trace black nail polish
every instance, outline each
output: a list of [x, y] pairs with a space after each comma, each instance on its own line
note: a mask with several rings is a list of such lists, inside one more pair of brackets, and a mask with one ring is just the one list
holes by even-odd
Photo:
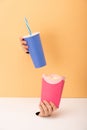
[[40, 112], [39, 112], [34, 113], [38, 116]]
[[25, 52], [28, 54], [29, 54], [29, 52]]

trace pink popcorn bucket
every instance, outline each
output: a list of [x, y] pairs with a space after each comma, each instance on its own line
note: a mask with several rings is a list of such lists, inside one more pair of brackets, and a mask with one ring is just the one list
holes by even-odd
[[60, 102], [61, 98], [64, 85], [65, 79], [63, 76], [61, 76], [54, 74], [53, 74], [46, 76], [47, 75], [43, 75], [42, 78], [42, 84], [41, 97], [41, 101], [44, 101], [45, 100], [49, 102], [51, 101], [52, 102], [57, 106], [55, 107], [59, 107]]

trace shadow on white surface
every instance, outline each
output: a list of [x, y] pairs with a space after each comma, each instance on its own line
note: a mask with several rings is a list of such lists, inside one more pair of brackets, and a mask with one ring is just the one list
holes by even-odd
[[68, 115], [66, 114], [69, 114], [69, 111], [64, 109], [62, 110], [61, 108], [56, 111], [58, 112], [54, 112], [50, 118], [53, 118], [51, 119], [56, 118], [62, 118]]

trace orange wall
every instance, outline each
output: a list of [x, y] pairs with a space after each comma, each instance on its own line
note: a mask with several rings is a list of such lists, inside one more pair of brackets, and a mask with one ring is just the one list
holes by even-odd
[[[7, 96], [12, 97], [10, 96], [19, 97], [39, 97], [41, 89], [41, 77], [43, 73], [47, 74], [56, 73], [60, 75], [64, 75], [66, 77], [66, 81], [63, 93], [63, 97], [87, 97], [87, 62], [86, 58], [87, 54], [86, 47], [87, 47], [86, 38], [86, 13], [87, 1], [85, 0], [29, 0], [13, 0], [15, 1], [9, 0], [0, 0], [0, 96]], [[29, 21], [32, 31], [35, 32], [39, 31], [41, 33], [41, 37], [46, 58], [47, 62], [47, 66], [40, 69], [35, 69], [29, 56], [29, 55], [25, 54], [21, 46], [19, 41], [19, 37], [28, 34], [24, 21], [25, 15]]]

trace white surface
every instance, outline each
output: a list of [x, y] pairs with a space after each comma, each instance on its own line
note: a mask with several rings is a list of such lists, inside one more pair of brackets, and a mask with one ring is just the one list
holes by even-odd
[[55, 112], [52, 116], [52, 117], [45, 118], [39, 117], [35, 115], [35, 112], [39, 110], [38, 107], [38, 106], [40, 99], [38, 98], [0, 98], [0, 130], [87, 130], [87, 98], [82, 98], [84, 99], [78, 98], [62, 98], [61, 100], [60, 107], [57, 112]]

